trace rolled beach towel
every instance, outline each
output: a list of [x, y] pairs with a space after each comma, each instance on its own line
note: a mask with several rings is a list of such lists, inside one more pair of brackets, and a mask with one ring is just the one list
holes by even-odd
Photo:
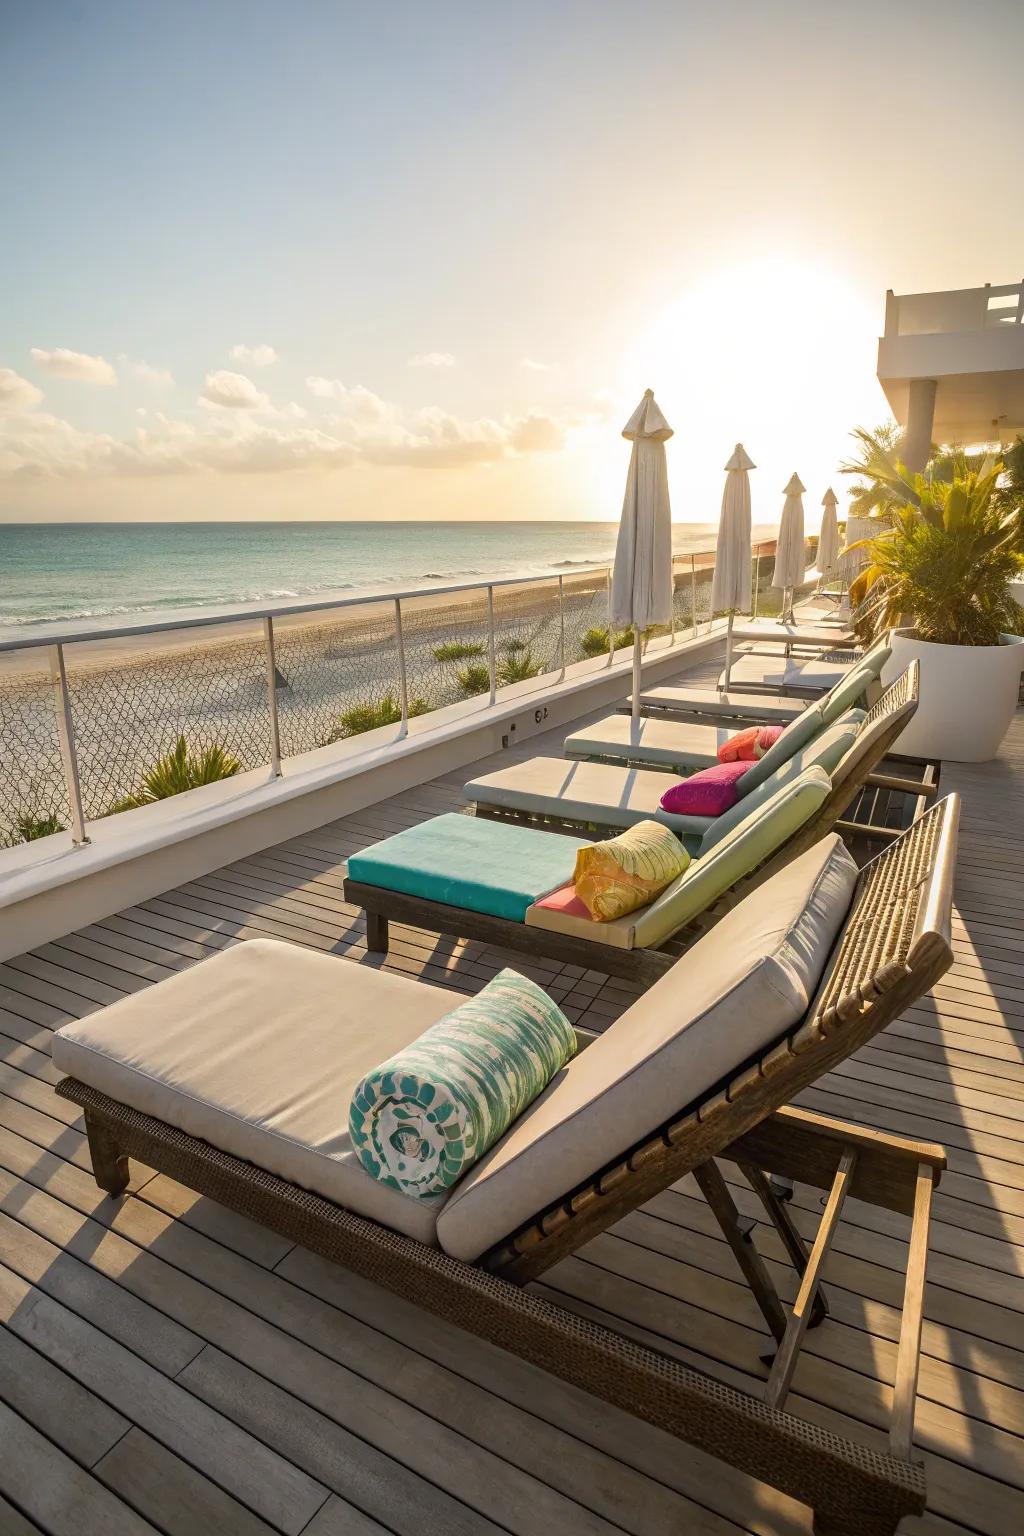
[[483, 989], [365, 1077], [355, 1090], [348, 1117], [352, 1145], [363, 1167], [377, 1180], [417, 1199], [442, 1194], [495, 1143], [575, 1053], [577, 1041], [570, 1022], [543, 990], [511, 969], [504, 970]]

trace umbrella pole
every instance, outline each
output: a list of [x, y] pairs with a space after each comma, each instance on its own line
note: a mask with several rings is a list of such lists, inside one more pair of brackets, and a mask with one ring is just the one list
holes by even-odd
[[724, 685], [726, 692], [730, 685], [730, 675], [732, 658], [734, 613], [731, 609], [728, 614], [727, 625], [725, 666], [724, 675]]
[[633, 676], [632, 697], [632, 721], [637, 721], [640, 716], [640, 697], [642, 682], [641, 649], [642, 644], [639, 630], [634, 623], [634, 639], [632, 672]]

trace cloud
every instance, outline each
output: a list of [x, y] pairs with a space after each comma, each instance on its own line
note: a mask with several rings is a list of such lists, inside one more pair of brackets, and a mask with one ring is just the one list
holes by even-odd
[[550, 371], [550, 365], [540, 361], [527, 357], [521, 358], [520, 367], [525, 370], [540, 372], [545, 372]]
[[242, 375], [209, 375], [204, 400], [229, 406], [182, 419], [151, 411], [139, 416], [134, 434], [123, 440], [109, 435], [82, 431], [64, 420], [43, 412], [14, 410], [0, 416], [0, 477], [16, 480], [37, 477], [84, 477], [309, 472], [322, 472], [351, 465], [454, 469], [558, 450], [568, 424], [534, 411], [520, 417], [463, 419], [434, 406], [407, 415], [366, 388], [318, 378], [309, 381], [312, 393], [330, 402], [334, 410], [319, 422], [308, 421], [304, 407], [294, 402], [280, 409], [268, 403]]
[[29, 410], [42, 400], [43, 395], [36, 385], [18, 375], [14, 370], [7, 368], [0, 368], [0, 410], [21, 411]]
[[214, 406], [239, 410], [266, 410], [269, 405], [268, 397], [257, 389], [253, 382], [244, 375], [225, 370], [217, 370], [206, 375], [205, 384], [200, 397], [201, 401]]
[[455, 366], [456, 360], [452, 354], [445, 352], [434, 351], [426, 353], [413, 355], [408, 360], [408, 366], [415, 368], [450, 368]]
[[118, 362], [126, 366], [134, 377], [153, 388], [164, 389], [173, 387], [174, 379], [170, 370], [152, 365], [142, 360], [132, 361], [126, 354], [118, 354]]
[[105, 358], [61, 348], [51, 350], [31, 348], [31, 356], [38, 367], [53, 376], [65, 379], [111, 386], [117, 383], [116, 370]]
[[510, 433], [510, 442], [513, 449], [520, 454], [559, 451], [565, 442], [565, 428], [552, 418], [537, 412], [530, 412], [526, 417], [513, 424]]
[[251, 347], [245, 344], [237, 344], [231, 348], [230, 356], [235, 360], [257, 368], [262, 368], [270, 365], [278, 360], [278, 355], [273, 347], [267, 344], [259, 344]]

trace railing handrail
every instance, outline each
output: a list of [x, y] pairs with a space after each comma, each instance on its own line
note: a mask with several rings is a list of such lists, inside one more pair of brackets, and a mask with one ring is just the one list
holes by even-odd
[[[385, 603], [510, 587], [608, 572], [611, 562], [607, 561], [535, 573], [428, 586], [367, 590], [335, 598], [326, 597], [181, 610], [152, 610], [146, 617], [120, 624], [63, 625], [58, 621], [19, 628], [0, 626], [0, 653], [47, 646], [85, 643], [174, 631], [225, 625], [249, 619], [258, 621]], [[673, 561], [715, 555], [714, 549], [673, 554]], [[771, 538], [752, 543], [752, 554], [778, 542]]]

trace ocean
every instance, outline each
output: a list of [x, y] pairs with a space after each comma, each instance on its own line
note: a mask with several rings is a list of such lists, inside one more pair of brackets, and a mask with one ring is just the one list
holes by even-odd
[[[321, 522], [0, 524], [0, 626], [134, 615], [152, 610], [338, 595], [390, 587], [407, 588], [480, 578], [533, 574], [608, 561], [614, 553], [617, 524], [582, 522]], [[673, 527], [676, 552], [714, 548], [716, 525], [687, 523]]]

